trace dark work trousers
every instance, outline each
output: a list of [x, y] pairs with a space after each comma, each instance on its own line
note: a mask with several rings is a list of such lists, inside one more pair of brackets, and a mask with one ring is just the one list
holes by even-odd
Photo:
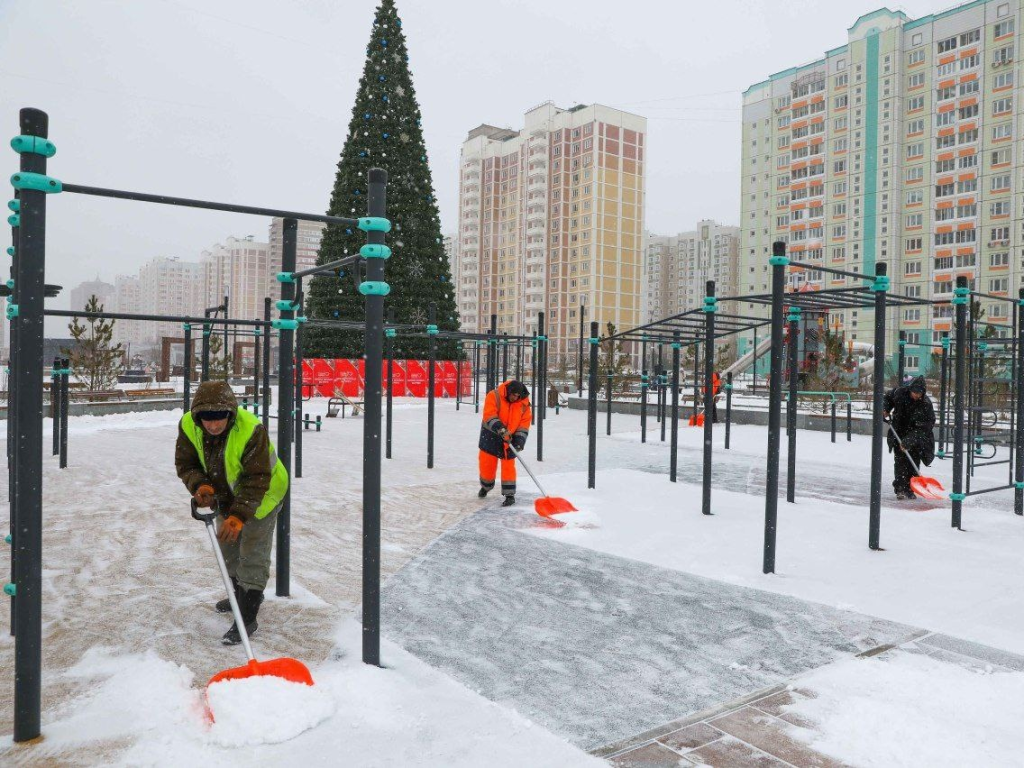
[[[893, 488], [896, 493], [911, 493], [910, 480], [916, 474], [912, 465], [905, 454], [898, 447], [893, 450], [894, 458], [894, 473]], [[916, 463], [920, 466], [920, 457], [916, 451], [910, 449], [910, 453]]]

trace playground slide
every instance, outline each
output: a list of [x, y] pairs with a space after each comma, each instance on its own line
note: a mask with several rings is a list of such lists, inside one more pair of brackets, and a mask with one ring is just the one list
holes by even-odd
[[727, 374], [731, 373], [734, 377], [750, 368], [754, 362], [755, 352], [759, 360], [764, 358], [771, 346], [771, 337], [765, 339], [757, 346], [756, 350], [745, 354], [725, 370], [723, 374], [723, 379]]
[[[748, 370], [753, 365], [755, 352], [751, 351], [745, 354], [725, 370], [724, 374], [732, 373], [734, 377]], [[861, 355], [865, 356], [873, 354], [873, 344], [861, 341], [851, 341], [852, 351], [855, 355]], [[873, 372], [874, 360], [873, 356], [865, 359], [859, 364], [859, 372], [861, 377], [869, 375]], [[756, 350], [757, 359], [762, 359], [767, 354], [771, 347], [771, 338], [761, 341]]]

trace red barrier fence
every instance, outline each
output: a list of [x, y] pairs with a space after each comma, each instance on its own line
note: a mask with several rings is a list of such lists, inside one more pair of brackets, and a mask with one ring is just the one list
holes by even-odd
[[[365, 382], [365, 361], [361, 359], [315, 359], [303, 359], [303, 396], [315, 395], [329, 397], [341, 393], [350, 398], [362, 398]], [[435, 398], [455, 397], [458, 389], [464, 397], [472, 395], [472, 364], [468, 361], [436, 361], [435, 366]], [[397, 397], [427, 397], [428, 361], [418, 360], [394, 360], [393, 365], [393, 395]], [[382, 385], [387, 392], [387, 360], [382, 365]]]

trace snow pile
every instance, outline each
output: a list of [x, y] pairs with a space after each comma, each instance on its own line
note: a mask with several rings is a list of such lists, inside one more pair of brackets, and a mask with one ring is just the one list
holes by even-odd
[[158, 734], [163, 731], [200, 728], [204, 718], [204, 707], [200, 690], [194, 686], [194, 674], [185, 667], [162, 659], [152, 650], [143, 654], [118, 655], [113, 649], [96, 646], [87, 650], [80, 661], [65, 674], [70, 678], [95, 682], [85, 697], [67, 704], [60, 709], [56, 717], [44, 725], [47, 749], [93, 741], [112, 740], [140, 733]]
[[816, 730], [792, 729], [793, 736], [806, 740], [815, 749], [859, 766], [910, 766], [1019, 765], [1024, 751], [1024, 729], [1020, 728], [1019, 704], [1024, 698], [1024, 673], [975, 671], [923, 655], [897, 652], [880, 658], [845, 660], [815, 672], [800, 681], [800, 688], [812, 691], [816, 698], [802, 700], [787, 707], [787, 712], [814, 721]]
[[[45, 739], [32, 754], [61, 761], [72, 753], [93, 763], [134, 766], [217, 766], [336, 765], [340, 761], [353, 766], [478, 766], [485, 763], [493, 768], [599, 766], [603, 764], [510, 709], [487, 700], [390, 643], [382, 642], [383, 669], [361, 663], [361, 625], [348, 619], [338, 631], [334, 659], [314, 670], [315, 687], [266, 676], [218, 683], [208, 688], [208, 702], [216, 720], [211, 726], [206, 716], [203, 692], [188, 669], [165, 660], [154, 653], [119, 655], [110, 648], [91, 648], [66, 675], [93, 683], [88, 693], [44, 718]], [[11, 747], [11, 737], [0, 738], [0, 748]]]
[[255, 676], [248, 678], [218, 682], [207, 688], [207, 702], [215, 720], [209, 732], [210, 742], [227, 747], [254, 744], [271, 744], [286, 741], [316, 726], [335, 712], [335, 702], [320, 687], [293, 682], [275, 676]]

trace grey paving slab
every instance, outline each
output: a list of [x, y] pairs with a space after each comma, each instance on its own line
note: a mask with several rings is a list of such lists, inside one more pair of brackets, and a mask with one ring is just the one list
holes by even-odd
[[951, 652], [1016, 671], [1024, 671], [1024, 656], [970, 641], [939, 633], [934, 633], [920, 639], [916, 643]]
[[755, 691], [865, 649], [905, 638], [914, 628], [775, 594], [735, 586], [528, 535], [518, 528], [542, 522], [534, 515], [486, 509], [449, 530], [384, 585], [382, 623], [386, 637], [492, 700], [507, 704], [584, 749], [594, 749]]

